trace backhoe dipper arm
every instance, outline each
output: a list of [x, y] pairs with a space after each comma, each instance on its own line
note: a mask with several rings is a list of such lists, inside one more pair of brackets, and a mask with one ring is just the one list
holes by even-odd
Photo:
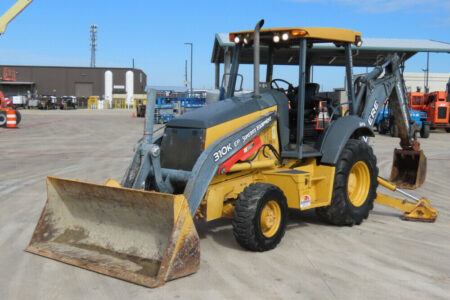
[[4, 33], [8, 24], [24, 9], [34, 0], [19, 0], [7, 11], [0, 17], [0, 35]]
[[[389, 100], [393, 114], [395, 118], [398, 129], [402, 149], [406, 150], [411, 149], [418, 150], [419, 146], [418, 142], [414, 141], [414, 136], [415, 128], [412, 128], [405, 88], [403, 79], [400, 70], [400, 59], [396, 53], [388, 56], [382, 66], [378, 66], [371, 72], [359, 78], [359, 87], [355, 103], [357, 114], [371, 126], [373, 126], [381, 108], [387, 100]], [[378, 78], [382, 73], [384, 69], [384, 77]]]

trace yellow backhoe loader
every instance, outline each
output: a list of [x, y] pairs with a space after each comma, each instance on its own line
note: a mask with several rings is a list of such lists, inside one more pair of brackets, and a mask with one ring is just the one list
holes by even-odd
[[[314, 208], [321, 218], [334, 225], [357, 225], [367, 218], [375, 201], [400, 208], [413, 220], [434, 220], [437, 214], [423, 198], [417, 204], [377, 194], [378, 180], [392, 190], [418, 187], [425, 181], [426, 158], [414, 137], [414, 127], [409, 118], [399, 58], [394, 54], [386, 58], [369, 73], [354, 77], [352, 73], [352, 48], [362, 45], [361, 33], [352, 30], [331, 28], [282, 28], [262, 29], [262, 19], [253, 30], [230, 33], [230, 38], [235, 44], [225, 100], [189, 112], [170, 121], [163, 130], [153, 132], [153, 116], [156, 93], [149, 90], [144, 135], [138, 144], [132, 161], [121, 182], [110, 180], [104, 185], [54, 177], [47, 178], [48, 199], [29, 245], [27, 251], [149, 287], [159, 286], [169, 280], [193, 273], [199, 268], [199, 240], [193, 220], [208, 221], [220, 218], [231, 218], [235, 238], [242, 247], [254, 251], [265, 251], [275, 248], [285, 233], [288, 209], [308, 210]], [[310, 67], [320, 63], [321, 55], [309, 55], [314, 44], [335, 43], [337, 56], [346, 68], [348, 103], [336, 105], [318, 96], [318, 84], [310, 81]], [[380, 107], [389, 98], [395, 114], [401, 140], [401, 149], [395, 150], [391, 183], [379, 178], [376, 157], [366, 140], [374, 135], [372, 129]], [[241, 51], [254, 51], [254, 92], [234, 96]], [[289, 84], [286, 90], [278, 86], [285, 79], [272, 79], [274, 64], [299, 66], [299, 85]], [[259, 79], [260, 51], [263, 47], [266, 52], [267, 74], [265, 82]]]

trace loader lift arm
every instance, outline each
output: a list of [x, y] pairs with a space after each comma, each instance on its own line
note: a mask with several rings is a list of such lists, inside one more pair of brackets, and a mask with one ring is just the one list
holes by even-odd
[[2, 33], [3, 35], [6, 30], [8, 24], [34, 0], [19, 0], [0, 17], [0, 36]]

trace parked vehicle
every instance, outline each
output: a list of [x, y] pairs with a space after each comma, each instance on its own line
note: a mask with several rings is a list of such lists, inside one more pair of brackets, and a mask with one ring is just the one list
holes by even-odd
[[[315, 43], [329, 42], [345, 49], [336, 48], [335, 53], [346, 67], [346, 74], [352, 74], [352, 44], [359, 47], [362, 43], [360, 32], [335, 28], [276, 28], [260, 30], [264, 22], [260, 20], [254, 30], [229, 33], [229, 37], [235, 44], [227, 99], [187, 113], [170, 121], [164, 131], [153, 133], [153, 113], [156, 95], [150, 91], [144, 134], [135, 147], [134, 155], [121, 182], [110, 179], [104, 184], [48, 176], [47, 181], [47, 202], [26, 251], [149, 287], [159, 287], [169, 280], [186, 276], [197, 271], [200, 264], [200, 239], [194, 222], [207, 222], [230, 217], [234, 237], [239, 245], [248, 250], [260, 252], [274, 249], [282, 239], [288, 224], [289, 209], [300, 211], [314, 209], [322, 219], [332, 224], [349, 226], [361, 224], [369, 215], [375, 202], [405, 211], [403, 218], [412, 221], [435, 221], [438, 212], [423, 198], [419, 199], [396, 187], [400, 185], [413, 189], [422, 185], [426, 174], [426, 157], [412, 135], [401, 70], [402, 62], [397, 54], [390, 55], [363, 78], [356, 94], [351, 76], [347, 76], [349, 113], [343, 116], [336, 115], [325, 130], [315, 130], [315, 118], [321, 112], [314, 97], [319, 88], [305, 73]], [[391, 177], [397, 185], [378, 177], [377, 159], [370, 145], [364, 141], [366, 137], [373, 136], [372, 127], [379, 110], [394, 91], [400, 96], [391, 98], [401, 109], [396, 111], [402, 149], [395, 149]], [[277, 48], [267, 65], [268, 75], [272, 73], [275, 61], [278, 65], [295, 64], [299, 77], [297, 88], [290, 83], [292, 94], [280, 88], [260, 89], [260, 45]], [[234, 95], [240, 49], [254, 51], [254, 93], [238, 96]], [[402, 199], [376, 192], [378, 184], [402, 193]], [[302, 251], [291, 244], [284, 245], [293, 249], [292, 260]], [[276, 72], [277, 79], [269, 79], [268, 85], [289, 74]], [[299, 58], [297, 62], [291, 63], [294, 56]], [[410, 202], [404, 196], [416, 199]], [[227, 259], [234, 260], [231, 252]], [[326, 248], [322, 255], [328, 255]]]
[[59, 106], [61, 110], [66, 109], [71, 109], [69, 108], [77, 109], [78, 107], [78, 102], [77, 97], [73, 96], [62, 96], [60, 101]]
[[18, 96], [12, 96], [12, 100], [13, 108], [16, 109], [19, 107], [21, 107], [25, 109], [28, 108], [28, 100], [26, 96], [20, 95], [16, 95]]
[[427, 120], [430, 124], [430, 129], [445, 128], [447, 132], [450, 132], [450, 123], [449, 116], [450, 104], [450, 100], [448, 97], [448, 92], [442, 91], [437, 91], [426, 94], [419, 92], [413, 92], [409, 93], [409, 104], [412, 110], [426, 112], [427, 116]]
[[38, 104], [38, 108], [41, 109], [56, 109], [58, 108], [58, 104], [57, 97], [52, 95], [43, 95], [39, 100]]
[[36, 98], [31, 98], [33, 99], [28, 100], [28, 109], [33, 109], [33, 108], [35, 109], [39, 108], [39, 104], [40, 100]]
[[[389, 133], [393, 137], [398, 137], [398, 130], [397, 126], [395, 122], [395, 118], [392, 114], [390, 109], [388, 105], [380, 109], [380, 112], [375, 122], [375, 126], [380, 134], [385, 134]], [[415, 122], [417, 126], [421, 138], [428, 138], [430, 133], [430, 122], [427, 121], [427, 113], [422, 111], [417, 111], [410, 109], [409, 112], [411, 120]]]

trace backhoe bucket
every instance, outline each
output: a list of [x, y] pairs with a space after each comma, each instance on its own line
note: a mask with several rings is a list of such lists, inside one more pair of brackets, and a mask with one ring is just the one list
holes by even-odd
[[426, 158], [422, 150], [417, 151], [413, 150], [407, 150], [395, 149], [392, 168], [390, 177], [390, 181], [396, 185], [401, 188], [410, 189], [414, 189], [420, 187], [424, 183], [427, 169]]
[[192, 220], [187, 202], [183, 195], [175, 195], [96, 184], [52, 177], [47, 177], [48, 199], [26, 251], [57, 260], [83, 268], [152, 288], [163, 285], [166, 281], [191, 274], [198, 270], [200, 261], [199, 238]]

